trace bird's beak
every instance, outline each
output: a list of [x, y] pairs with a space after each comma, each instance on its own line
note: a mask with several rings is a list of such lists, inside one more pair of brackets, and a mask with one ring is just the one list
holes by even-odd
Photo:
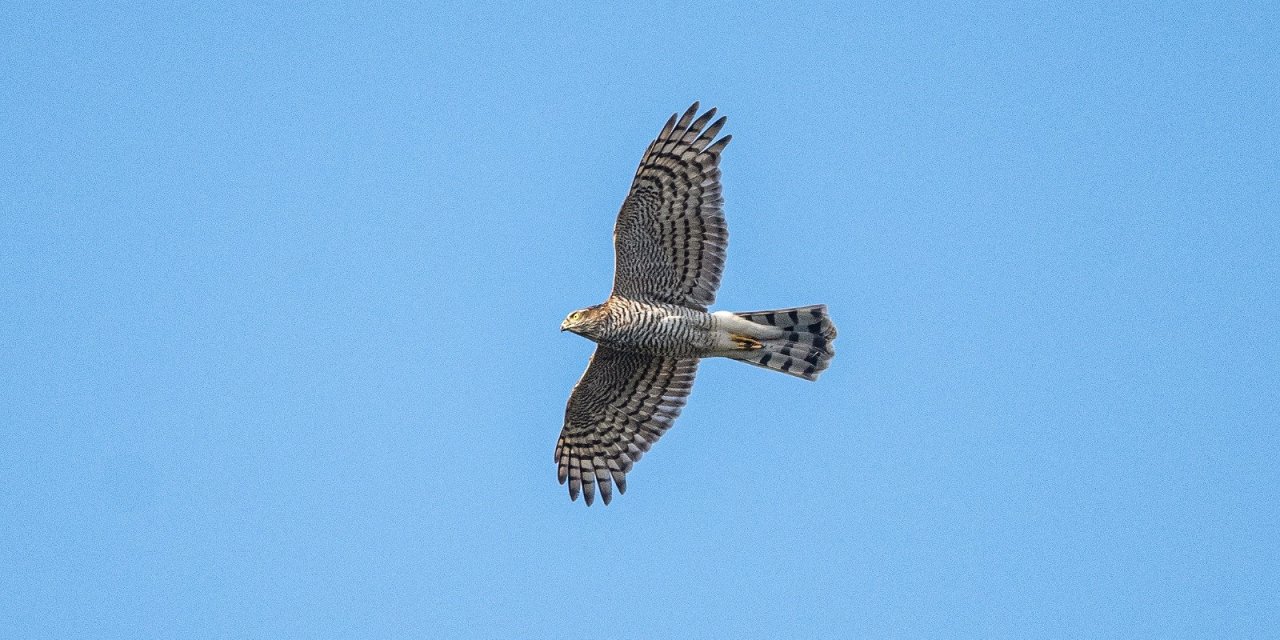
[[560, 327], [560, 331], [566, 331], [567, 329], [566, 324], [567, 326], [567, 319], [566, 321], [562, 321], [562, 323]]

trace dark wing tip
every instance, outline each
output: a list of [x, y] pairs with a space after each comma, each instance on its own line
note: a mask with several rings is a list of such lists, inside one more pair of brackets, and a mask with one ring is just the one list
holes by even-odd
[[718, 156], [729, 143], [732, 139], [732, 134], [726, 135], [710, 145], [702, 152], [714, 156]]
[[653, 144], [657, 144], [658, 141], [666, 138], [674, 130], [678, 115], [673, 113], [665, 124], [658, 137]]
[[701, 131], [716, 114], [716, 109], [713, 107], [695, 120], [690, 126], [689, 128], [691, 132]]
[[694, 118], [699, 107], [699, 103], [695, 101], [685, 113], [680, 118], [675, 127], [676, 131], [682, 132], [687, 130]]

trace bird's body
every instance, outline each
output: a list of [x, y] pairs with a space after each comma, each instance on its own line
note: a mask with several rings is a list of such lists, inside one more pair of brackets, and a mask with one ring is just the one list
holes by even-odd
[[728, 236], [722, 213], [718, 161], [729, 136], [714, 140], [726, 119], [707, 125], [716, 111], [712, 109], [695, 120], [696, 102], [678, 121], [674, 115], [646, 152], [615, 227], [616, 266], [613, 292], [604, 303], [571, 313], [560, 327], [595, 341], [599, 345], [569, 401], [556, 455], [560, 483], [568, 482], [571, 499], [582, 493], [589, 506], [598, 487], [606, 505], [615, 485], [624, 492], [626, 472], [674, 422], [690, 390], [699, 358], [726, 357], [814, 381], [831, 360], [836, 332], [824, 305], [749, 312], [707, 311], [719, 284]]
[[680, 357], [699, 357], [707, 354], [716, 342], [717, 330], [714, 318], [707, 312], [672, 304], [637, 301], [613, 295], [603, 304], [593, 308], [598, 314], [600, 321], [586, 325], [576, 332], [602, 345], [622, 351], [653, 355]]
[[[763, 344], [772, 341], [799, 341], [798, 334], [788, 339], [790, 332], [766, 322], [755, 322], [731, 312], [719, 311], [711, 313], [674, 304], [639, 301], [612, 295], [606, 302], [583, 311], [595, 314], [595, 322], [586, 322], [571, 330], [600, 344], [620, 351], [641, 354], [676, 357], [741, 357], [743, 353], [763, 349]], [[834, 336], [834, 327], [828, 322], [812, 328], [808, 333], [818, 333], [827, 328]], [[802, 377], [816, 376], [816, 371], [803, 376], [804, 368], [795, 371]], [[784, 315], [802, 309], [774, 311]], [[820, 314], [824, 307], [813, 308]]]

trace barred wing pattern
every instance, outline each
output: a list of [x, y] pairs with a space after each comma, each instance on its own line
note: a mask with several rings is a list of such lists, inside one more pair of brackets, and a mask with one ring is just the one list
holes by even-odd
[[676, 304], [702, 310], [712, 303], [721, 278], [727, 243], [727, 231], [722, 211], [719, 158], [732, 136], [715, 139], [725, 122], [724, 116], [707, 126], [717, 111], [713, 108], [694, 120], [699, 105], [696, 101], [678, 120], [674, 114], [643, 155], [630, 192], [621, 209], [615, 228], [615, 277], [613, 294], [632, 299]]
[[581, 490], [587, 505], [593, 504], [597, 484], [604, 504], [608, 504], [612, 496], [612, 485], [617, 485], [619, 493], [626, 493], [625, 475], [636, 461], [664, 434], [679, 414], [691, 389], [698, 362], [696, 358], [675, 358], [629, 353], [598, 346], [585, 372], [573, 391], [566, 409], [565, 422], [555, 450], [559, 483], [567, 484], [571, 499], [576, 500]]

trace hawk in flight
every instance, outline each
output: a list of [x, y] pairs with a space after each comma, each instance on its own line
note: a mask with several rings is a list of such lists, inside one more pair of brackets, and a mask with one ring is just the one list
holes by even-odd
[[624, 494], [626, 473], [673, 423], [687, 399], [700, 357], [726, 357], [814, 381], [833, 357], [836, 331], [823, 305], [753, 312], [707, 311], [719, 287], [728, 239], [722, 211], [719, 158], [732, 136], [717, 137], [727, 119], [713, 120], [714, 108], [695, 118], [699, 106], [696, 102], [680, 118], [673, 114], [644, 155], [614, 227], [615, 271], [613, 291], [606, 302], [570, 313], [560, 327], [598, 343], [587, 369], [572, 391], [555, 454], [560, 484], [567, 483], [571, 500], [581, 493], [589, 506], [598, 490], [605, 505], [611, 501], [613, 485]]

